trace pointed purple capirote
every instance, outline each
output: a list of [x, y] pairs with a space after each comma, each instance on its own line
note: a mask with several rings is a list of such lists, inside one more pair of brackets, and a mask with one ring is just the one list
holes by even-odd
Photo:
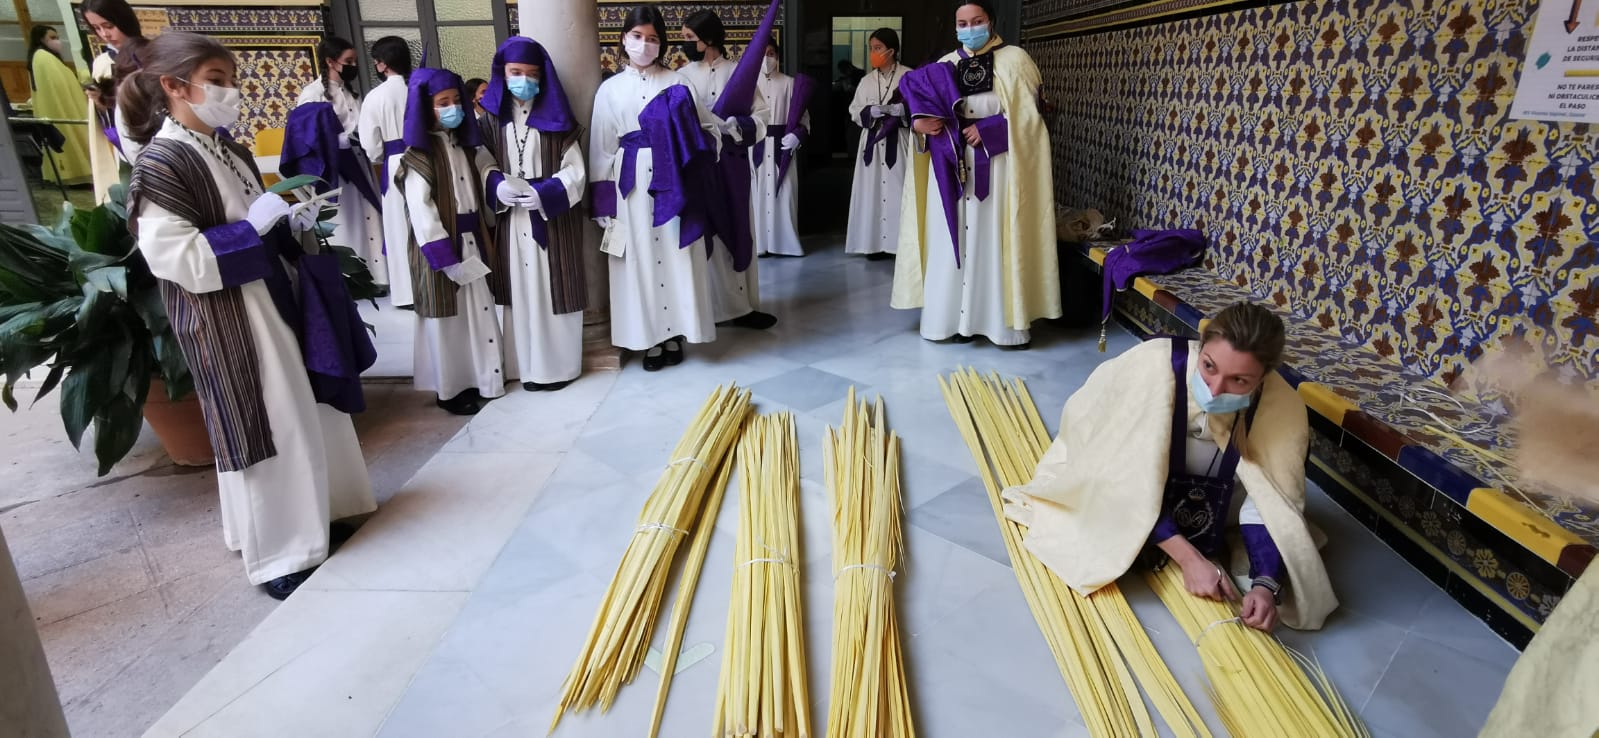
[[540, 91], [534, 99], [527, 121], [528, 126], [547, 133], [568, 132], [576, 129], [577, 124], [555, 68], [546, 50], [542, 45], [527, 37], [515, 36], [501, 44], [493, 59], [489, 87], [482, 101], [483, 108], [503, 122], [511, 114], [514, 98], [506, 87], [504, 66], [511, 63], [536, 65], [540, 67], [542, 78], [539, 82]]
[[757, 85], [766, 51], [771, 38], [781, 0], [772, 0], [760, 25], [742, 54], [726, 86], [713, 107], [713, 112], [719, 117], [724, 119], [736, 116], [749, 116], [753, 109]]
[[[459, 92], [463, 107], [470, 104], [470, 97], [460, 76], [448, 70], [433, 68], [421, 68], [414, 71], [409, 80], [409, 91], [405, 114], [403, 140], [408, 147], [426, 151], [430, 149], [432, 140], [431, 131], [436, 118], [433, 112], [433, 95], [453, 88]], [[481, 146], [481, 137], [477, 126], [468, 119], [455, 129], [458, 143], [465, 148]]]

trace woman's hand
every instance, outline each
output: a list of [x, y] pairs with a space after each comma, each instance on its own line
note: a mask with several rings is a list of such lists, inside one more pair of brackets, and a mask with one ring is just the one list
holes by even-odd
[[963, 129], [963, 136], [969, 145], [975, 147], [982, 145], [981, 135], [976, 124], [972, 124]]
[[941, 135], [944, 131], [944, 125], [942, 120], [938, 118], [928, 117], [919, 117], [913, 123], [913, 129], [916, 131], [925, 135], [934, 136]]
[[1241, 610], [1241, 617], [1244, 624], [1263, 632], [1270, 633], [1278, 622], [1278, 614], [1274, 596], [1269, 590], [1264, 587], [1256, 586], [1245, 596]]
[[1237, 600], [1238, 595], [1232, 582], [1224, 573], [1221, 567], [1208, 559], [1197, 557], [1180, 563], [1182, 570], [1186, 589], [1195, 596], [1218, 601]]

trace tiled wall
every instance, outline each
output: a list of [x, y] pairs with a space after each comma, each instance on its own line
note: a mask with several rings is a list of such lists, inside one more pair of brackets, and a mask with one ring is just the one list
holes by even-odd
[[1068, 206], [1097, 207], [1125, 227], [1199, 227], [1210, 236], [1212, 268], [1224, 277], [1353, 342], [1367, 343], [1416, 374], [1448, 381], [1485, 346], [1506, 341], [1524, 324], [1567, 376], [1599, 389], [1599, 207], [1593, 190], [1599, 140], [1589, 126], [1509, 120], [1508, 113], [1537, 4], [1531, 0], [1380, 1], [1307, 0], [1087, 35], [1059, 36], [1092, 27], [1092, 20], [1060, 20], [1093, 4], [1093, 0], [1031, 0], [1026, 45], [1041, 67], [1049, 96], [1060, 105], [1053, 127], [1057, 200]]
[[[283, 127], [302, 86], [315, 78], [314, 49], [324, 30], [323, 9], [315, 7], [135, 7], [145, 36], [152, 37], [165, 30], [180, 30], [212, 35], [224, 43], [236, 55], [243, 106], [240, 122], [233, 129], [235, 139], [246, 146], [252, 146], [256, 131]], [[83, 23], [79, 12], [77, 22]]]

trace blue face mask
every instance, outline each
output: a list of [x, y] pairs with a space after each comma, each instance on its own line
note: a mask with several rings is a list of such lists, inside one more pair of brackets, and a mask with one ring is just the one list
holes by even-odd
[[960, 43], [969, 50], [975, 51], [983, 47], [989, 41], [990, 35], [988, 25], [972, 25], [965, 28], [957, 29], [957, 38]]
[[525, 102], [531, 100], [538, 95], [540, 88], [538, 80], [525, 76], [511, 76], [506, 78], [507, 88], [516, 99]]
[[464, 120], [464, 113], [460, 105], [456, 105], [436, 109], [436, 113], [439, 121], [442, 126], [447, 129], [453, 129], [459, 126]]
[[1190, 392], [1197, 405], [1207, 414], [1223, 414], [1239, 412], [1248, 408], [1252, 401], [1252, 396], [1247, 394], [1229, 394], [1213, 395], [1210, 389], [1201, 376], [1200, 371], [1195, 371], [1190, 374]]

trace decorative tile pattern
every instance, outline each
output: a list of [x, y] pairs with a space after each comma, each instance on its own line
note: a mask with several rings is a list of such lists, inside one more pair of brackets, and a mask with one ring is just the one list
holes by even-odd
[[[1057, 197], [1067, 206], [1094, 206], [1126, 227], [1195, 227], [1204, 231], [1212, 244], [1209, 266], [1225, 280], [1352, 345], [1370, 345], [1388, 374], [1396, 362], [1411, 374], [1449, 383], [1486, 348], [1518, 340], [1546, 350], [1563, 377], [1599, 389], [1599, 214], [1594, 188], [1599, 143], [1589, 126], [1509, 120], [1509, 105], [1536, 3], [1526, 0], [1465, 0], [1453, 3], [1360, 4], [1349, 0], [1308, 0], [1087, 36], [1029, 42], [1051, 98], [1061, 106], [1053, 125]], [[1403, 399], [1374, 390], [1361, 399], [1362, 408], [1401, 411]]]
[[[689, 62], [680, 49], [681, 39], [679, 32], [685, 17], [701, 9], [710, 9], [717, 13], [727, 30], [727, 47], [733, 58], [739, 58], [760, 24], [768, 5], [764, 3], [730, 2], [724, 3], [702, 3], [658, 3], [668, 27], [666, 66], [676, 69]], [[626, 65], [619, 48], [621, 29], [627, 15], [638, 3], [601, 0], [598, 6], [599, 16], [600, 60], [603, 71], [612, 74]], [[781, 6], [773, 30], [780, 44], [783, 40], [783, 10]]]
[[1129, 4], [1121, 0], [1035, 0], [1026, 4], [1023, 11], [1024, 41], [1156, 21], [1162, 17], [1200, 12], [1213, 13], [1224, 12], [1227, 7], [1241, 5], [1249, 0], [1146, 0]]
[[243, 8], [221, 7], [173, 7], [165, 10], [174, 29], [204, 33], [276, 33], [321, 34], [324, 29], [323, 12], [318, 8]]
[[218, 36], [232, 50], [238, 62], [238, 72], [243, 108], [240, 121], [233, 129], [235, 140], [248, 147], [252, 146], [256, 131], [283, 127], [302, 86], [314, 79], [314, 49], [319, 37], [311, 36]]

